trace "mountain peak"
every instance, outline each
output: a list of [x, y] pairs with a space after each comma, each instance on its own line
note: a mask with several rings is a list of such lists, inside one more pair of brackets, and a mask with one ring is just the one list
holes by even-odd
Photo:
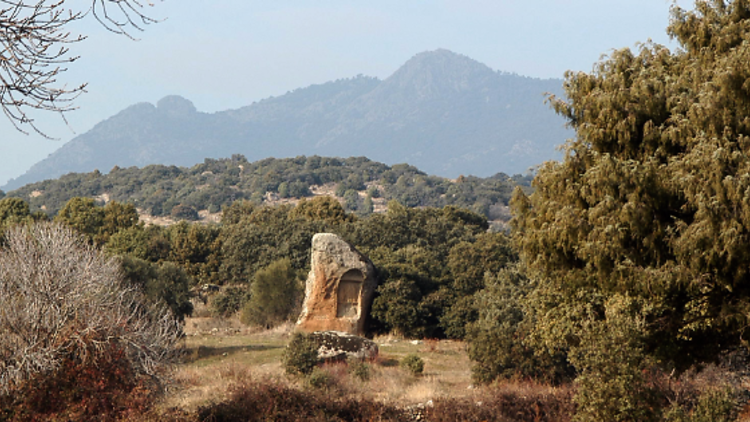
[[340, 156], [361, 156], [391, 164], [407, 161], [431, 173], [451, 177], [461, 174], [488, 175], [502, 171], [508, 174], [519, 173], [545, 160], [558, 156], [554, 146], [570, 137], [562, 118], [549, 110], [542, 100], [544, 92], [561, 93], [562, 80], [539, 80], [500, 73], [468, 57], [443, 49], [416, 54], [387, 79], [359, 78], [341, 80], [303, 88], [235, 110], [211, 113], [198, 112], [192, 102], [180, 96], [168, 96], [153, 104], [139, 103], [96, 125], [94, 129], [78, 136], [3, 188], [7, 191], [27, 183], [57, 177], [65, 173], [153, 164], [191, 165], [208, 157], [228, 156], [238, 153], [255, 160], [267, 157], [288, 157], [300, 155]]
[[416, 63], [428, 63], [433, 65], [437, 64], [448, 65], [455, 65], [466, 64], [488, 68], [488, 67], [469, 57], [452, 51], [447, 49], [440, 48], [435, 50], [425, 51], [417, 54], [405, 63], [404, 66]]
[[157, 102], [157, 109], [170, 115], [177, 116], [184, 115], [188, 115], [198, 112], [192, 102], [178, 95], [170, 95], [163, 98]]
[[[495, 74], [493, 70], [487, 66], [466, 56], [458, 54], [446, 49], [438, 49], [417, 54], [408, 61], [385, 81], [402, 89], [409, 87], [421, 93], [428, 91], [440, 91], [447, 89], [458, 92], [467, 90], [478, 83], [482, 83]], [[432, 86], [436, 84], [441, 86]]]

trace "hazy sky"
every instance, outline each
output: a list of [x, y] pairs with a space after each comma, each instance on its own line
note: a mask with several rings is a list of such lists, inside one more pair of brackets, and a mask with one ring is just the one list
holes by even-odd
[[[67, 141], [136, 102], [155, 102], [166, 95], [179, 94], [193, 101], [199, 111], [213, 112], [246, 105], [258, 100], [309, 85], [361, 74], [385, 78], [411, 57], [422, 51], [444, 48], [463, 54], [498, 70], [542, 78], [562, 78], [566, 70], [590, 71], [594, 63], [614, 48], [632, 47], [649, 39], [673, 47], [665, 31], [669, 21], [670, 0], [360, 0], [166, 0], [149, 9], [150, 16], [164, 20], [137, 34], [138, 42], [105, 31], [91, 18], [74, 28], [90, 38], [71, 48], [82, 59], [70, 65], [63, 79], [71, 85], [89, 82], [88, 91], [75, 102], [80, 109], [67, 115], [70, 129], [55, 115], [35, 115], [41, 128], [59, 141], [46, 140], [36, 135], [25, 136], [17, 131], [0, 115], [0, 187], [10, 178], [18, 176]], [[677, 1], [684, 8], [692, 8], [692, 1]]]

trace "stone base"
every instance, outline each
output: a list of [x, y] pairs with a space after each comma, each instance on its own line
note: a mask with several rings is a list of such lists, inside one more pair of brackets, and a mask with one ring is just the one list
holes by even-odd
[[308, 335], [318, 346], [318, 358], [324, 361], [337, 361], [346, 360], [350, 358], [362, 360], [376, 358], [379, 352], [377, 344], [368, 339], [342, 332], [334, 331], [317, 331]]

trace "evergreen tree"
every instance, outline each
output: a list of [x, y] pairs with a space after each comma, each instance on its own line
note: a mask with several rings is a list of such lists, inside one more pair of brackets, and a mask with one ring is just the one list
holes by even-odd
[[[743, 332], [750, 322], [750, 159], [750, 0], [697, 0], [694, 12], [675, 8], [668, 31], [682, 46], [675, 52], [648, 42], [637, 51], [619, 50], [598, 64], [592, 74], [568, 72], [565, 84], [567, 99], [551, 98], [554, 109], [568, 119], [577, 136], [567, 144], [564, 162], [544, 164], [534, 182], [536, 191], [528, 198], [517, 189], [512, 203], [516, 214], [514, 235], [527, 264], [547, 280], [537, 303], [545, 317], [537, 325], [543, 333], [574, 346], [583, 336], [555, 336], [567, 324], [576, 325], [575, 309], [584, 297], [601, 297], [603, 304], [624, 296], [634, 305], [618, 311], [618, 318], [630, 311], [632, 320], [643, 321], [642, 344], [647, 353], [677, 367], [715, 358], [719, 352], [743, 342]], [[589, 314], [594, 319], [607, 320], [608, 307], [592, 308]]]

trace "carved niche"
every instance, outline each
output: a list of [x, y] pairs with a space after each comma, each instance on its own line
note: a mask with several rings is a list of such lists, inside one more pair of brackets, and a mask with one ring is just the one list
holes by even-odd
[[360, 307], [360, 300], [362, 287], [364, 280], [364, 276], [360, 270], [353, 269], [346, 272], [340, 279], [337, 291], [337, 318], [355, 318], [359, 316], [358, 314]]

